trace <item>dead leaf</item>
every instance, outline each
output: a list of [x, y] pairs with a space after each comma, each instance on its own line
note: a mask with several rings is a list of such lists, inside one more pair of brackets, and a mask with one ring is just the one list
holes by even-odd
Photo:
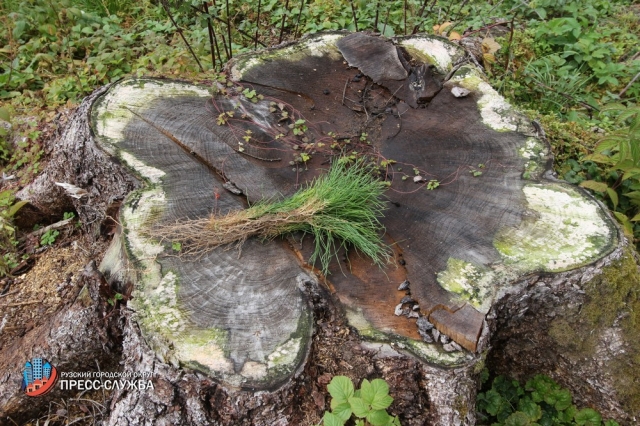
[[487, 37], [483, 39], [482, 44], [482, 48], [483, 52], [489, 54], [493, 55], [496, 52], [501, 48], [501, 45], [495, 41], [492, 37]]
[[483, 56], [483, 60], [485, 64], [487, 63], [491, 64], [496, 62], [496, 59], [494, 55], [489, 53], [484, 53]]
[[444, 34], [444, 33], [448, 27], [452, 25], [452, 23], [450, 22], [446, 22], [440, 25], [434, 25], [433, 29], [436, 34], [440, 35]]
[[452, 41], [455, 40], [459, 40], [461, 39], [461, 35], [457, 32], [453, 31], [448, 35], [448, 39]]

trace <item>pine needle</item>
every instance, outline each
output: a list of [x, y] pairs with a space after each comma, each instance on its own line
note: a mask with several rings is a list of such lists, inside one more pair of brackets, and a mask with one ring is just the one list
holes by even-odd
[[383, 228], [379, 220], [385, 208], [385, 204], [380, 198], [387, 185], [372, 176], [361, 160], [350, 166], [345, 161], [337, 160], [326, 174], [322, 175], [290, 197], [276, 202], [260, 202], [244, 210], [233, 212], [221, 217], [213, 215], [208, 219], [189, 220], [174, 224], [161, 226], [153, 232], [154, 236], [181, 243], [184, 254], [202, 254], [217, 247], [234, 243], [242, 244], [249, 236], [260, 236], [267, 239], [300, 231], [314, 236], [314, 250], [309, 260], [310, 265], [319, 260], [323, 274], [328, 274], [329, 264], [340, 248], [353, 247], [360, 253], [370, 258], [377, 265], [382, 266], [390, 257], [388, 249], [381, 239]]

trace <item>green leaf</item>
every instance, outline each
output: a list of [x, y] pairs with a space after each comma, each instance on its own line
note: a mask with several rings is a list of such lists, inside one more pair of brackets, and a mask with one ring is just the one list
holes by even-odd
[[374, 379], [371, 383], [371, 388], [374, 394], [371, 404], [374, 410], [381, 410], [385, 409], [390, 406], [393, 401], [393, 398], [389, 396], [389, 387], [385, 380], [379, 379]]
[[621, 223], [625, 235], [630, 238], [633, 238], [633, 226], [627, 217], [627, 216], [622, 213], [618, 212], [613, 212], [618, 221]]
[[634, 177], [640, 175], [640, 168], [632, 168], [625, 171], [622, 179], [623, 181]]
[[600, 414], [596, 411], [590, 408], [586, 408], [579, 411], [575, 416], [575, 420], [578, 425], [591, 426], [599, 426], [602, 420]]
[[0, 107], [0, 120], [7, 121], [5, 122], [10, 122], [11, 116], [10, 111], [5, 107]]
[[518, 407], [518, 411], [525, 413], [529, 417], [531, 421], [535, 421], [539, 420], [542, 416], [542, 410], [540, 406], [529, 398], [525, 397], [519, 401]]
[[595, 152], [603, 152], [609, 150], [609, 151], [613, 149], [618, 147], [619, 143], [624, 140], [624, 136], [612, 134], [601, 139], [594, 149]]
[[633, 191], [625, 194], [623, 195], [627, 198], [634, 200], [640, 200], [640, 191]]
[[575, 415], [578, 411], [575, 405], [572, 405], [565, 410], [558, 412], [557, 411], [556, 417], [558, 420], [562, 422], [571, 424], [573, 421]]
[[570, 406], [572, 402], [572, 396], [570, 391], [566, 389], [558, 389], [553, 391], [544, 399], [548, 404], [553, 405], [556, 409], [560, 411], [564, 410]]
[[385, 426], [393, 420], [385, 410], [376, 410], [372, 411], [367, 415], [366, 420], [374, 426]]
[[491, 389], [485, 393], [483, 398], [484, 404], [484, 410], [492, 416], [496, 416], [497, 414], [507, 402], [497, 391]]
[[586, 188], [599, 192], [604, 192], [606, 191], [608, 187], [606, 183], [599, 182], [591, 180], [587, 180], [580, 183], [580, 186]]
[[370, 410], [370, 406], [366, 403], [360, 398], [352, 397], [348, 400], [354, 415], [359, 418], [365, 418], [369, 414]]
[[621, 426], [616, 421], [612, 420], [608, 420], [604, 422], [604, 426]]
[[337, 405], [348, 402], [348, 399], [353, 396], [354, 391], [354, 387], [352, 381], [348, 377], [344, 376], [335, 376], [331, 381], [327, 387], [328, 390], [333, 399], [332, 400], [332, 409], [334, 406], [334, 401], [336, 406]]
[[373, 403], [372, 404], [372, 408], [376, 410], [386, 409], [387, 408], [393, 403], [393, 399], [391, 396], [387, 395], [382, 395], [384, 396], [376, 396]]
[[334, 414], [329, 412], [325, 412], [323, 419], [324, 423], [324, 426], [343, 426], [345, 422], [340, 419], [339, 417]]
[[7, 209], [6, 216], [7, 217], [13, 217], [22, 207], [28, 203], [29, 202], [24, 200], [16, 203]]
[[332, 408], [332, 412], [343, 421], [346, 422], [351, 416], [352, 412], [351, 405], [348, 403], [342, 403]]
[[529, 426], [532, 424], [531, 420], [528, 415], [522, 412], [516, 411], [509, 416], [504, 422], [504, 426]]
[[365, 403], [370, 404], [372, 403], [375, 395], [374, 391], [371, 384], [366, 378], [362, 382], [360, 389], [361, 391], [361, 397], [364, 401]]

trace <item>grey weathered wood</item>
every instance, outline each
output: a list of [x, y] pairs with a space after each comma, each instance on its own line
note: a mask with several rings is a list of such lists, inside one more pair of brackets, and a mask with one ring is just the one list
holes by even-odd
[[[100, 266], [111, 279], [122, 280], [124, 275], [135, 284], [131, 304], [136, 311], [136, 317], [145, 338], [161, 360], [176, 366], [188, 366], [219, 378], [229, 385], [256, 388], [272, 388], [288, 380], [305, 360], [310, 336], [311, 315], [298, 286], [308, 278], [294, 256], [281, 244], [266, 245], [256, 240], [248, 240], [239, 251], [223, 247], [202, 255], [177, 257], [169, 241], [162, 243], [148, 236], [156, 222], [168, 224], [189, 219], [205, 218], [213, 212], [223, 215], [243, 207], [245, 199], [222, 191], [224, 182], [232, 182], [246, 194], [258, 198], [275, 196], [274, 186], [269, 184], [269, 179], [231, 148], [227, 129], [216, 125], [212, 119], [209, 92], [204, 88], [169, 81], [133, 80], [119, 83], [95, 103], [92, 116], [96, 136], [101, 146], [118, 158], [145, 181], [145, 187], [127, 198], [120, 215], [124, 231]], [[215, 195], [216, 191], [223, 192], [218, 200]]]

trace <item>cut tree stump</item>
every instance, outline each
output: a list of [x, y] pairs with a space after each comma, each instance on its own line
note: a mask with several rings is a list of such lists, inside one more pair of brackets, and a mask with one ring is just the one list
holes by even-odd
[[[565, 338], [586, 339], [587, 325], [580, 320], [580, 306], [592, 306], [596, 282], [607, 286], [605, 269], [621, 261], [629, 263], [626, 279], [638, 284], [638, 270], [624, 238], [604, 208], [585, 191], [554, 178], [549, 146], [533, 125], [498, 95], [462, 48], [439, 37], [419, 35], [391, 40], [366, 34], [337, 32], [314, 35], [289, 44], [236, 57], [226, 66], [230, 79], [199, 84], [157, 79], [126, 79], [112, 85], [93, 103], [90, 119], [96, 144], [143, 183], [126, 197], [119, 213], [119, 229], [100, 267], [112, 284], [134, 289], [125, 314], [123, 368], [152, 373], [157, 378], [155, 390], [136, 393], [119, 392], [113, 397], [110, 424], [156, 422], [200, 424], [299, 424], [320, 419], [296, 411], [309, 403], [321, 414], [325, 406], [327, 377], [342, 372], [356, 379], [386, 377], [396, 401], [389, 409], [407, 424], [474, 424], [477, 380], [487, 354], [492, 366], [509, 371], [511, 362], [524, 379], [533, 373], [523, 360], [536, 356], [540, 368], [577, 392], [577, 403], [590, 405], [621, 421], [632, 421], [639, 411], [633, 391], [638, 384], [638, 370], [620, 368], [634, 365], [640, 347], [631, 341], [638, 325], [626, 325], [637, 296], [632, 285], [608, 307], [590, 339], [592, 350], [578, 353]], [[389, 185], [383, 222], [394, 259], [382, 269], [352, 250], [341, 250], [324, 277], [308, 263], [314, 241], [300, 235], [266, 242], [252, 237], [239, 247], [224, 247], [189, 257], [189, 241], [159, 240], [153, 232], [158, 226], [232, 212], [259, 201], [289, 196], [327, 170], [332, 160], [365, 156]], [[598, 350], [614, 333], [620, 344], [614, 353]], [[623, 388], [616, 384], [616, 375], [625, 370], [631, 375]], [[532, 327], [532, 341], [543, 346], [522, 345]], [[598, 368], [582, 368], [586, 356]], [[555, 363], [548, 353], [568, 361]], [[92, 194], [90, 183], [78, 185]]]

